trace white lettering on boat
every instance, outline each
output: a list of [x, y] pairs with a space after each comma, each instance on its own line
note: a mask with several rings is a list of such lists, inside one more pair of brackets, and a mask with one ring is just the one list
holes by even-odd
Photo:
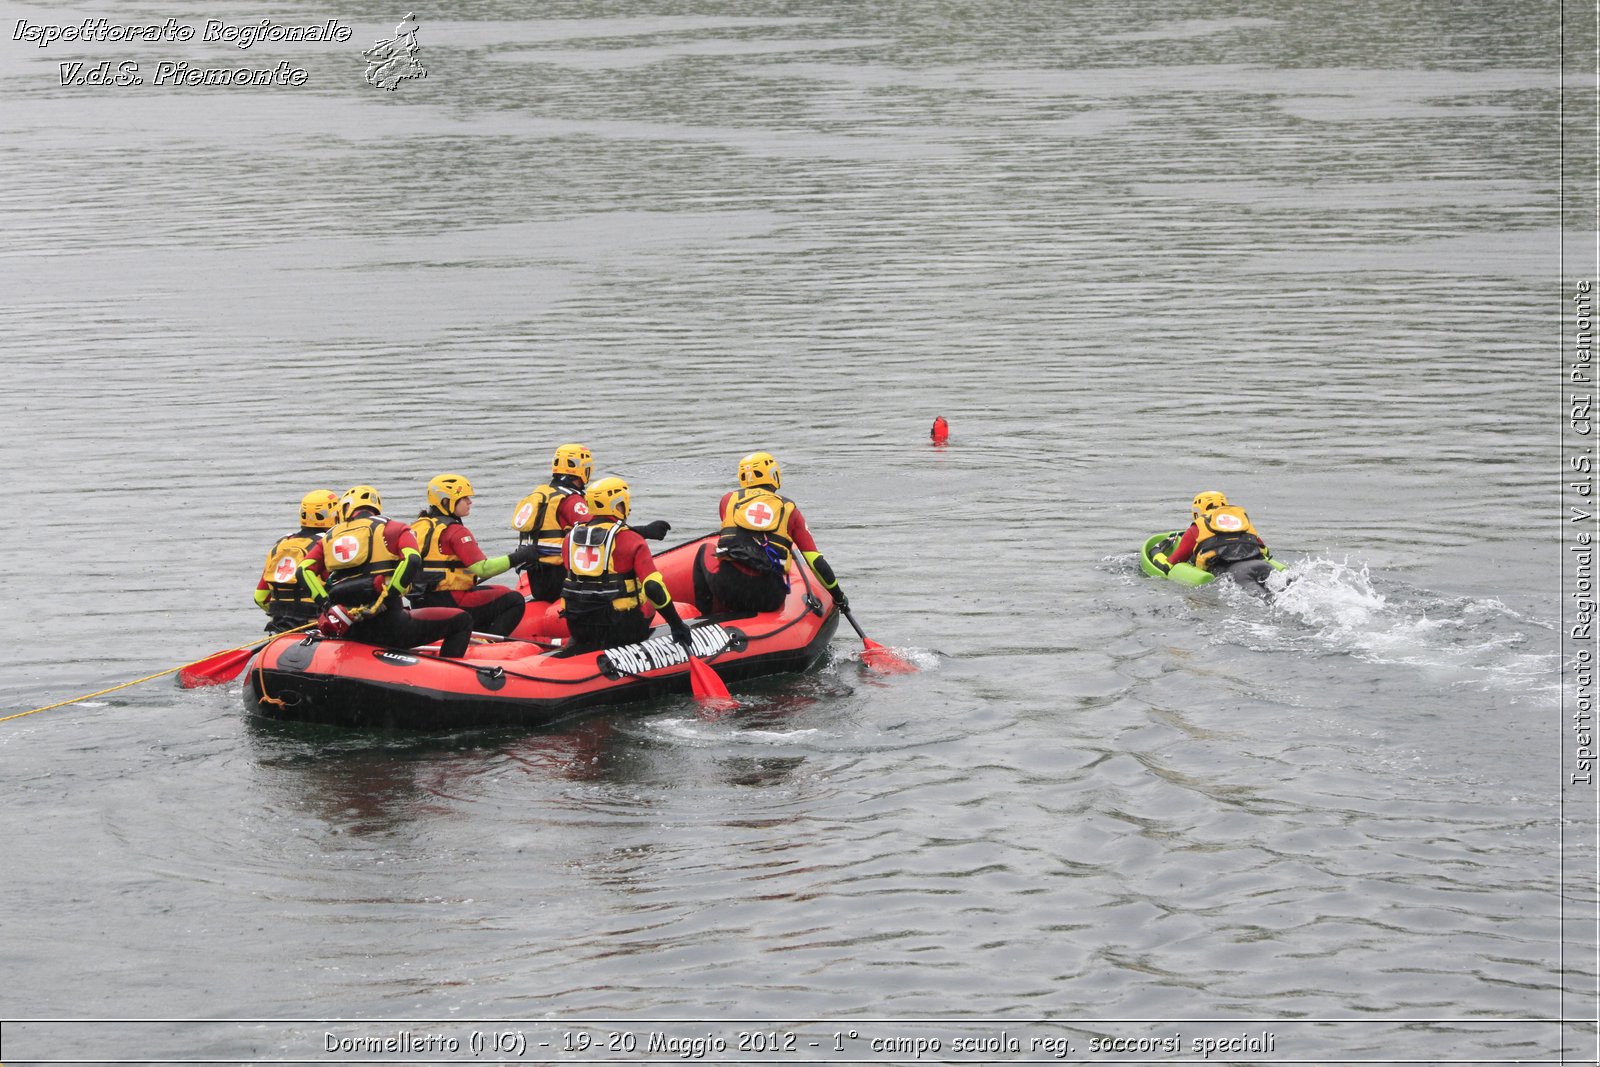
[[[668, 634], [661, 634], [639, 643], [606, 649], [605, 655], [616, 668], [625, 673], [640, 674], [655, 670], [683, 665], [686, 661], [685, 650]], [[719, 625], [713, 624], [691, 629], [691, 646], [696, 655], [704, 657], [713, 656], [727, 648], [732, 636]]]

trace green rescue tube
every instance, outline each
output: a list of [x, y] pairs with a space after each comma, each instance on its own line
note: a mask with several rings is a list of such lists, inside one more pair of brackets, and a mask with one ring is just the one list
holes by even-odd
[[[1182, 536], [1182, 531], [1170, 531], [1153, 535], [1144, 542], [1140, 554], [1140, 567], [1145, 574], [1170, 580], [1192, 587], [1208, 584], [1215, 579], [1215, 575], [1186, 562], [1173, 565], [1165, 570], [1152, 559], [1158, 553], [1171, 550]], [[1281, 571], [1286, 569], [1285, 565], [1270, 557], [1266, 561], [1275, 569]]]

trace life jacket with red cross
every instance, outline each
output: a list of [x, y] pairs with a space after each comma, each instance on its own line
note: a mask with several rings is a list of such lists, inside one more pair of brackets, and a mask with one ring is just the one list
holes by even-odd
[[537, 543], [539, 550], [538, 563], [560, 566], [565, 532], [557, 517], [564, 497], [576, 495], [582, 500], [582, 490], [569, 486], [546, 485], [540, 486], [520, 501], [514, 513], [512, 526], [518, 531], [520, 544]]
[[729, 495], [722, 511], [716, 554], [759, 573], [784, 573], [793, 548], [788, 526], [797, 506], [790, 500], [765, 487], [739, 489]]
[[261, 579], [267, 583], [270, 603], [283, 604], [311, 604], [311, 594], [299, 581], [299, 567], [311, 548], [323, 535], [323, 531], [302, 529], [280, 538], [268, 552]]
[[639, 609], [639, 577], [631, 572], [619, 572], [615, 563], [615, 540], [625, 527], [623, 523], [607, 518], [600, 518], [572, 527], [566, 537], [567, 576], [562, 588], [567, 611], [580, 614], [604, 610], [628, 611]]
[[1209, 571], [1215, 561], [1227, 564], [1263, 557], [1265, 544], [1242, 508], [1229, 505], [1201, 513], [1196, 519], [1198, 534], [1192, 561], [1196, 567]]
[[[390, 577], [403, 559], [389, 549], [383, 533], [389, 520], [380, 515], [358, 517], [341, 522], [327, 532], [323, 546], [323, 562], [327, 572], [330, 595], [336, 585], [361, 580], [369, 587], [375, 586], [370, 576]], [[376, 589], [372, 587], [372, 598], [376, 600]]]

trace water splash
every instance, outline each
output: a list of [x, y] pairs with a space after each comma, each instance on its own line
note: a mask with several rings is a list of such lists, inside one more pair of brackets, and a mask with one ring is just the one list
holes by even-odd
[[1316, 655], [1347, 655], [1367, 662], [1408, 665], [1433, 675], [1440, 684], [1555, 692], [1559, 687], [1559, 656], [1537, 650], [1553, 632], [1548, 624], [1518, 613], [1496, 599], [1451, 597], [1374, 578], [1365, 564], [1322, 558], [1302, 559], [1268, 581], [1273, 596], [1264, 615], [1260, 599], [1228, 584], [1221, 591], [1252, 647], [1261, 650], [1291, 650]]
[[[904, 646], [885, 646], [881, 646], [888, 655], [903, 661], [918, 670], [937, 670], [941, 664], [940, 654], [934, 650]], [[865, 667], [869, 670], [873, 669], [873, 662], [866, 649], [854, 649], [845, 657], [850, 661]], [[892, 670], [886, 673], [904, 673]]]

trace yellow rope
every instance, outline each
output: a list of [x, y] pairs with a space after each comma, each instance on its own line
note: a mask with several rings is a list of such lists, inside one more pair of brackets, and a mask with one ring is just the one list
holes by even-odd
[[259, 695], [259, 702], [270, 704], [280, 708], [286, 707], [286, 700], [271, 697], [267, 694], [265, 672], [258, 662], [257, 669], [256, 685]]
[[[88, 700], [148, 681], [169, 675], [228, 653], [252, 649], [269, 643], [273, 638], [258, 640], [229, 649], [218, 651], [196, 660], [92, 693], [30, 710], [0, 717], [0, 723]], [[278, 634], [273, 637], [306, 630], [317, 624], [312, 622]]]
[[41, 712], [81, 702], [150, 680], [174, 673], [193, 664], [185, 664], [161, 672], [136, 679], [102, 690], [53, 704], [6, 716], [0, 718], [0, 722], [4, 722]]

